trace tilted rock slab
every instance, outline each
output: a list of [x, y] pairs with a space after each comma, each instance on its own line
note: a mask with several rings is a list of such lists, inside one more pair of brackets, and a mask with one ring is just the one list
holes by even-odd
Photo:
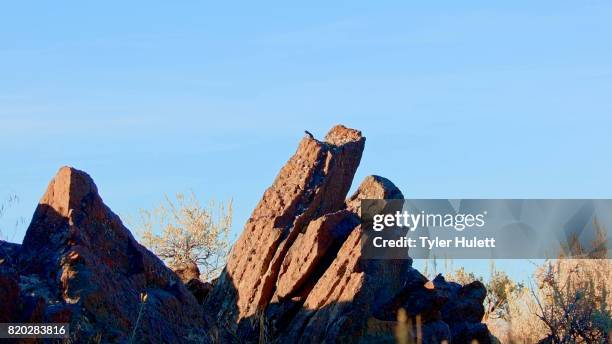
[[[35, 212], [24, 239], [21, 251], [21, 280], [28, 282], [23, 285], [42, 300], [42, 321], [70, 321], [72, 338], [77, 342], [99, 341], [104, 342], [127, 342], [134, 330], [135, 342], [209, 342], [203, 313], [195, 298], [185, 287], [178, 277], [153, 254], [139, 244], [117, 216], [103, 202], [91, 177], [84, 172], [64, 166], [50, 183]], [[136, 328], [136, 322], [142, 306], [144, 311]], [[142, 301], [142, 293], [147, 293], [146, 302]]]
[[208, 309], [215, 313], [220, 322], [234, 328], [241, 338], [261, 332], [262, 317], [271, 336], [308, 334], [313, 342], [326, 336], [337, 337], [334, 333], [327, 334], [328, 326], [323, 322], [336, 323], [342, 318], [356, 315], [365, 320], [377, 299], [390, 298], [402, 285], [401, 276], [410, 261], [361, 261], [361, 231], [358, 225], [359, 201], [364, 198], [403, 198], [401, 192], [389, 181], [380, 177], [368, 177], [346, 207], [346, 196], [359, 163], [365, 140], [358, 131], [338, 126], [330, 131], [323, 142], [307, 136], [301, 142], [296, 153], [282, 169], [273, 184], [266, 192], [246, 225], [243, 233], [232, 250], [225, 270], [207, 301]]
[[229, 325], [235, 324], [246, 318], [252, 317], [268, 305], [275, 291], [275, 287], [282, 263], [288, 251], [298, 235], [306, 228], [310, 221], [326, 214], [335, 212], [343, 208], [345, 199], [360, 161], [365, 141], [360, 132], [338, 125], [330, 131], [323, 142], [307, 136], [300, 143], [296, 153], [281, 170], [271, 187], [266, 190], [263, 197], [246, 223], [243, 233], [231, 250], [226, 267], [216, 284], [212, 294], [208, 299], [209, 308], [217, 312], [217, 318]]

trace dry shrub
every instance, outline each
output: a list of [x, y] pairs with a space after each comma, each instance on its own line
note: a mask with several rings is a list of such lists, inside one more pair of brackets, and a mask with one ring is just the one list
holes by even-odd
[[547, 341], [551, 343], [607, 343], [612, 325], [612, 304], [610, 300], [610, 282], [612, 282], [612, 262], [608, 259], [560, 259], [546, 263], [536, 273], [537, 287], [531, 291], [537, 305], [536, 314], [545, 325], [548, 330]]
[[610, 301], [611, 296], [609, 287], [612, 276], [612, 262], [608, 259], [560, 259], [548, 261], [537, 269], [530, 287], [520, 289], [509, 299], [506, 319], [491, 320], [488, 324], [490, 330], [504, 343], [608, 343], [610, 339], [610, 330], [612, 326], [612, 305]]
[[[609, 343], [612, 335], [612, 298], [610, 286], [612, 281], [612, 261], [608, 259], [559, 259], [548, 261], [538, 267], [528, 286], [515, 283], [504, 273], [495, 270], [493, 263], [489, 280], [485, 283], [488, 293], [484, 303], [486, 313], [484, 320], [492, 333], [503, 343]], [[461, 284], [484, 279], [460, 268], [446, 278]]]
[[530, 289], [526, 287], [521, 287], [514, 292], [508, 300], [507, 305], [507, 311], [504, 318], [490, 319], [487, 324], [491, 332], [503, 343], [537, 343], [543, 336], [546, 332], [546, 327], [536, 314], [537, 306]]
[[173, 269], [190, 263], [197, 265], [201, 273], [201, 279], [209, 281], [217, 277], [224, 266], [229, 247], [229, 232], [231, 228], [232, 212], [232, 201], [217, 205], [212, 201], [207, 208], [202, 206], [192, 191], [188, 197], [181, 193], [176, 193], [176, 199], [172, 200], [166, 196], [165, 202], [150, 211], [146, 210], [140, 210], [140, 221], [137, 225], [138, 230], [141, 234], [143, 244], [168, 264]]

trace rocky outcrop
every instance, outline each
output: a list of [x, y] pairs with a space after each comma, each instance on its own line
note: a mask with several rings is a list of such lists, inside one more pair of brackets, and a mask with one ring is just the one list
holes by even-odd
[[486, 296], [486, 288], [479, 280], [462, 286], [462, 285], [452, 282], [447, 282], [442, 275], [438, 275], [433, 281], [436, 288], [448, 299], [441, 311], [443, 320], [450, 326], [453, 343], [471, 343], [475, 339], [478, 343], [487, 344], [491, 342], [491, 338], [487, 326], [480, 322], [483, 318], [485, 311], [483, 303]]
[[295, 154], [282, 169], [249, 218], [242, 234], [231, 250], [225, 270], [213, 284], [201, 282], [196, 264], [176, 265], [174, 273], [154, 255], [139, 244], [117, 216], [102, 201], [90, 175], [65, 166], [51, 182], [35, 212], [22, 245], [0, 243], [0, 322], [70, 322], [72, 342], [129, 342], [133, 333], [136, 342], [188, 343], [227, 342], [298, 342], [302, 343], [361, 342], [409, 342], [438, 343], [445, 340], [454, 343], [490, 343], [488, 328], [481, 322], [484, 312], [482, 303], [487, 291], [481, 283], [475, 282], [464, 286], [444, 280], [441, 275], [430, 281], [412, 267], [411, 259], [366, 259], [361, 249], [364, 237], [359, 218], [362, 199], [402, 199], [402, 193], [390, 180], [377, 176], [366, 177], [352, 196], [347, 196], [364, 148], [365, 138], [356, 130], [336, 125], [321, 142], [309, 135], [301, 141]]
[[[27, 295], [34, 306], [29, 306], [43, 322], [70, 322], [73, 342], [87, 342], [95, 339], [104, 342], [127, 342], [133, 332], [136, 342], [208, 342], [207, 327], [201, 307], [175, 274], [154, 255], [139, 244], [121, 221], [103, 202], [92, 179], [84, 172], [64, 166], [50, 183], [36, 210], [25, 236], [19, 257], [19, 284], [22, 303]], [[140, 309], [144, 309], [137, 327], [136, 322]]]
[[[363, 236], [361, 226], [357, 225], [353, 229], [321, 276], [317, 279], [315, 284], [287, 329], [283, 329], [283, 338], [288, 341], [298, 341], [311, 343], [345, 341], [365, 336], [367, 331], [367, 320], [394, 295], [401, 289], [403, 277], [410, 264], [409, 260], [370, 260], [362, 259], [361, 248]], [[357, 191], [348, 201], [349, 212], [356, 217], [360, 209], [359, 201], [363, 199], [396, 198], [403, 198], [401, 192], [387, 179], [375, 175], [366, 178]]]
[[231, 250], [226, 267], [219, 279], [208, 302], [209, 308], [215, 311], [218, 318], [229, 324], [235, 324], [246, 318], [251, 317], [266, 307], [272, 298], [283, 260], [298, 235], [305, 230], [309, 222], [326, 214], [335, 212], [344, 207], [344, 199], [349, 189], [355, 172], [360, 161], [365, 141], [360, 132], [338, 125], [332, 129], [323, 142], [306, 136], [300, 143], [296, 153], [281, 170], [271, 187], [267, 189], [262, 199], [253, 212], [246, 225], [241, 236]]
[[276, 340], [283, 342], [315, 343], [326, 342], [395, 341], [400, 333], [414, 340], [420, 339], [425, 343], [438, 343], [443, 340], [464, 343], [466, 338], [484, 340], [481, 334], [489, 332], [480, 322], [482, 315], [478, 306], [484, 291], [481, 285], [462, 286], [447, 282], [440, 278], [430, 281], [411, 267], [411, 260], [381, 260], [365, 259], [361, 251], [363, 237], [359, 219], [361, 199], [402, 199], [402, 193], [391, 181], [378, 176], [368, 176], [350, 198], [346, 196], [360, 160], [365, 140], [359, 131], [337, 126], [328, 133], [324, 141], [318, 141], [309, 135], [301, 141], [295, 154], [282, 169], [253, 212], [241, 236], [232, 249], [226, 268], [205, 303], [206, 309], [221, 324], [225, 324], [233, 334], [224, 341], [249, 342]]

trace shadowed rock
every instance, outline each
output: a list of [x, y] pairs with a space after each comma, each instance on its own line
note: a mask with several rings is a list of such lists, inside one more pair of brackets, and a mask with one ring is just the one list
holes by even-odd
[[134, 333], [140, 342], [185, 342], [189, 338], [207, 342], [206, 325], [202, 312], [196, 300], [172, 271], [167, 268], [156, 256], [137, 243], [129, 231], [120, 220], [103, 202], [91, 177], [84, 172], [68, 167], [62, 167], [50, 183], [36, 210], [23, 242], [21, 262], [23, 273], [29, 281], [27, 286], [44, 301], [43, 321], [57, 320], [58, 314], [70, 322], [74, 340], [83, 342], [99, 336], [103, 342], [125, 342], [134, 329], [142, 303], [141, 293], [148, 294], [141, 319]]
[[[367, 260], [362, 258], [361, 249], [363, 239], [361, 226], [357, 226], [348, 237], [325, 272], [318, 280], [306, 298], [302, 308], [298, 311], [288, 328], [284, 331], [283, 338], [288, 341], [297, 341], [312, 343], [352, 340], [364, 336], [367, 331], [367, 320], [386, 302], [401, 290], [404, 274], [410, 265], [410, 260]], [[360, 199], [403, 198], [402, 193], [387, 179], [376, 176], [368, 176], [347, 203], [353, 214], [360, 212]]]
[[[340, 247], [346, 238], [359, 222], [358, 218], [345, 210], [325, 215], [309, 223], [304, 233], [300, 233], [287, 253], [283, 261], [276, 285], [276, 294], [278, 298], [282, 299], [298, 294], [305, 284], [315, 271], [319, 268], [326, 256], [334, 246]], [[334, 256], [338, 249], [335, 249]]]
[[18, 277], [17, 273], [3, 262], [0, 265], [0, 323], [5, 322], [16, 322], [20, 320], [15, 316], [18, 312], [20, 307], [19, 295], [20, 291], [18, 283]]
[[14, 265], [21, 249], [21, 245], [7, 242], [0, 240], [0, 265], [5, 267]]
[[213, 288], [212, 284], [208, 282], [203, 282], [198, 279], [192, 279], [185, 283], [187, 288], [195, 297], [199, 304], [202, 304]]

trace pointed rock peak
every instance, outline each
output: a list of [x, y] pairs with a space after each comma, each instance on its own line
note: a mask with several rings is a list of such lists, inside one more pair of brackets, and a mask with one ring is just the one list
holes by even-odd
[[[25, 235], [20, 255], [20, 261], [24, 275], [34, 275], [45, 289], [45, 302], [40, 311], [41, 319], [51, 319], [58, 314], [72, 327], [82, 329], [73, 335], [75, 342], [88, 342], [100, 333], [105, 333], [105, 342], [128, 343], [129, 335], [135, 327], [136, 311], [144, 304], [136, 296], [145, 290], [153, 302], [148, 302], [145, 319], [138, 328], [138, 335], [142, 342], [180, 342], [189, 336], [207, 339], [206, 329], [207, 325], [198, 302], [172, 272], [155, 255], [139, 244], [117, 216], [103, 202], [91, 177], [86, 173], [70, 167], [62, 167], [50, 183], [35, 212]], [[113, 329], [111, 334], [104, 329]]]
[[365, 138], [362, 135], [361, 131], [353, 129], [348, 128], [342, 125], [336, 125], [329, 131], [325, 137], [325, 141], [330, 144], [338, 146], [343, 145], [349, 142], [359, 141]]
[[78, 207], [86, 196], [92, 194], [97, 194], [97, 188], [92, 178], [87, 173], [68, 166], [63, 166], [49, 184], [46, 192], [39, 203], [42, 205], [46, 205], [52, 208], [59, 214], [63, 216], [68, 216], [70, 210]]

